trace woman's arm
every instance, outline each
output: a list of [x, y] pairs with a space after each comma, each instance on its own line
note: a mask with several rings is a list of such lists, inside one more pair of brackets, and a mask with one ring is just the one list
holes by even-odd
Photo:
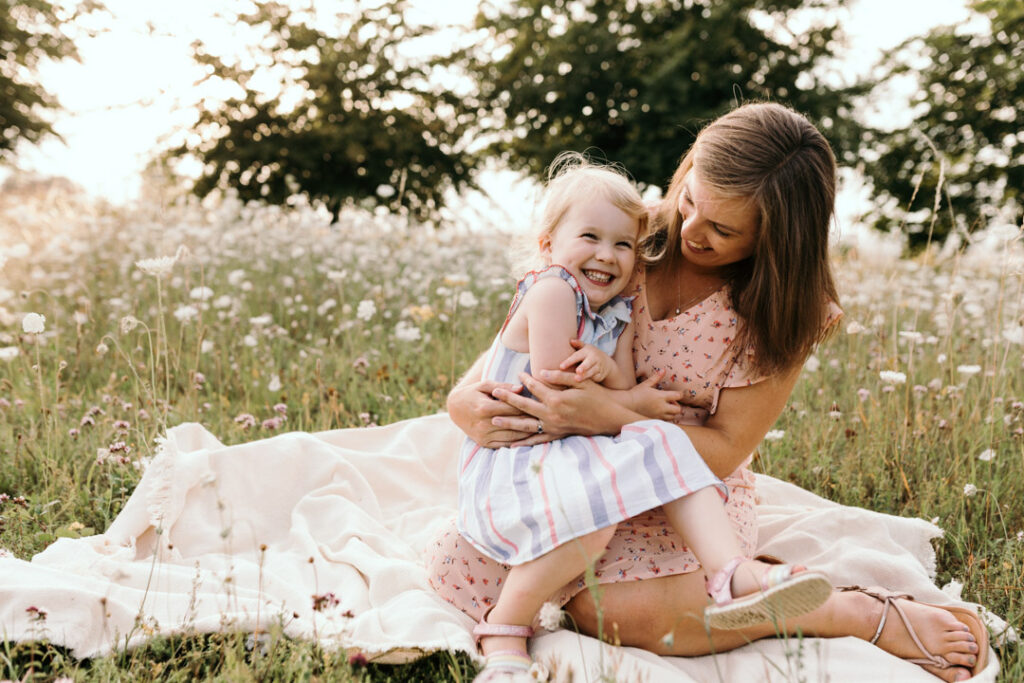
[[[754, 450], [783, 410], [803, 366], [799, 365], [750, 386], [724, 389], [720, 393], [717, 410], [703, 426], [680, 425], [716, 476], [726, 476], [734, 471]], [[622, 426], [646, 418], [613, 398], [612, 394], [624, 394], [629, 392], [615, 392], [589, 382], [577, 383], [571, 373], [545, 372], [539, 376], [551, 385], [524, 374], [520, 378], [537, 400], [531, 399], [500, 389], [493, 395], [532, 417], [499, 416], [494, 418], [495, 425], [511, 429], [526, 426], [522, 431], [529, 431], [528, 424], [539, 418], [543, 423], [545, 435], [561, 436], [567, 433], [609, 434], [619, 432]], [[631, 391], [643, 389], [651, 390], [661, 376], [653, 376]], [[514, 445], [526, 445], [548, 439], [532, 436]]]
[[453, 422], [475, 442], [489, 448], [504, 446], [533, 434], [535, 430], [525, 431], [494, 425], [493, 420], [498, 417], [511, 417], [523, 415], [518, 409], [501, 400], [496, 400], [493, 393], [499, 389], [510, 395], [516, 395], [522, 389], [521, 385], [515, 385], [486, 380], [481, 380], [486, 354], [482, 354], [450, 392], [447, 401], [447, 409]]

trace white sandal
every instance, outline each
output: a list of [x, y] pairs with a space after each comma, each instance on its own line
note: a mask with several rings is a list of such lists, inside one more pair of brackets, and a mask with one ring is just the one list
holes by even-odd
[[776, 622], [812, 611], [823, 604], [832, 592], [832, 585], [823, 573], [806, 570], [795, 572], [795, 565], [778, 564], [769, 568], [762, 577], [760, 591], [736, 598], [732, 594], [731, 582], [739, 566], [750, 558], [738, 556], [728, 562], [725, 567], [706, 582], [706, 590], [713, 603], [704, 610], [706, 627], [718, 629], [739, 629], [766, 622]]
[[[487, 655], [484, 665], [474, 679], [472, 683], [536, 683], [547, 679], [547, 669], [533, 662], [526, 650], [510, 650], [498, 650]], [[529, 626], [506, 624], [492, 624], [485, 620], [493, 607], [487, 610], [472, 630], [478, 648], [482, 638], [496, 636], [530, 638], [534, 635], [534, 629]]]

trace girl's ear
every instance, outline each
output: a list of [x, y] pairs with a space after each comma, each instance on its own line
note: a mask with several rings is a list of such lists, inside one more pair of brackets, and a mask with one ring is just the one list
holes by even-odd
[[550, 255], [551, 247], [551, 234], [545, 234], [538, 237], [538, 242], [539, 250], [541, 255], [546, 256]]

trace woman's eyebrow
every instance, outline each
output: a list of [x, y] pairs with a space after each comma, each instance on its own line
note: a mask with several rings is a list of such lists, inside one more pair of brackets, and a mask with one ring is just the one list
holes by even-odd
[[[711, 223], [720, 230], [737, 234], [739, 234], [741, 231], [734, 227], [712, 220]], [[683, 190], [689, 200], [692, 201], [693, 193], [688, 181], [683, 181]]]

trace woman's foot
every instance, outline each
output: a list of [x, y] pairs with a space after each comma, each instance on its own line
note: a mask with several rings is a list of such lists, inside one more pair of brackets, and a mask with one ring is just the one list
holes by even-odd
[[[900, 658], [913, 660], [930, 673], [945, 681], [962, 681], [971, 678], [986, 654], [981, 647], [987, 648], [987, 638], [979, 633], [985, 643], [980, 643], [967, 624], [957, 618], [958, 611], [903, 598], [891, 597], [891, 607], [886, 611], [886, 593], [880, 589], [865, 593], [863, 588], [849, 593], [860, 605], [846, 613], [861, 615], [862, 621], [857, 635]], [[941, 658], [950, 664], [946, 667], [927, 662], [929, 654]], [[975, 618], [977, 628], [985, 629], [980, 621]], [[902, 615], [894, 608], [898, 604]], [[965, 610], [959, 614], [968, 614]]]
[[705, 609], [705, 619], [708, 627], [723, 629], [739, 629], [766, 622], [776, 622], [810, 612], [824, 603], [832, 593], [832, 585], [822, 573], [809, 571], [801, 565], [774, 564], [736, 556], [707, 580], [707, 591], [714, 604]]

